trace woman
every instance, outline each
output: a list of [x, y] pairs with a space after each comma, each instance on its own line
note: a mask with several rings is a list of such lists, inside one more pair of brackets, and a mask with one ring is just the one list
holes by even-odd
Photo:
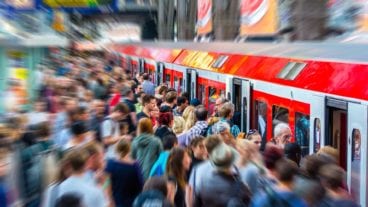
[[184, 132], [188, 130], [194, 126], [196, 121], [195, 112], [195, 107], [193, 106], [188, 106], [183, 112], [183, 117], [185, 121], [185, 127]]
[[162, 151], [163, 147], [160, 139], [153, 135], [153, 128], [151, 120], [148, 118], [143, 118], [139, 120], [137, 128], [137, 137], [133, 140], [132, 145], [132, 158], [139, 162], [142, 169], [143, 175], [145, 179], [148, 179], [150, 170]]
[[185, 149], [181, 148], [173, 148], [170, 154], [167, 165], [166, 169], [166, 173], [169, 178], [172, 179], [176, 180], [177, 186], [177, 191], [175, 195], [175, 199], [174, 199], [176, 207], [185, 207], [185, 190], [187, 183], [187, 173], [190, 167], [191, 161], [190, 155], [188, 153]]
[[184, 118], [180, 116], [174, 116], [174, 120], [173, 124], [172, 129], [176, 136], [178, 136], [184, 132], [185, 122]]
[[262, 138], [260, 133], [255, 129], [250, 129], [252, 130], [249, 130], [245, 138], [247, 140], [251, 142], [256, 146], [259, 151], [262, 143]]
[[158, 128], [159, 124], [158, 122], [159, 116], [160, 114], [159, 109], [157, 105], [155, 105], [155, 106], [151, 112], [150, 111], [150, 116], [154, 130], [154, 131]]
[[116, 152], [119, 156], [117, 160], [109, 160], [106, 167], [105, 171], [110, 175], [112, 187], [112, 192], [114, 201], [116, 207], [131, 206], [135, 198], [141, 191], [143, 187], [143, 176], [140, 168], [138, 163], [130, 158], [130, 143], [124, 139], [119, 141], [116, 147]]
[[173, 124], [173, 114], [170, 112], [163, 112], [165, 113], [160, 113], [158, 120], [159, 125], [155, 132], [155, 136], [161, 139], [162, 140], [165, 135], [168, 134], [174, 134], [171, 128]]

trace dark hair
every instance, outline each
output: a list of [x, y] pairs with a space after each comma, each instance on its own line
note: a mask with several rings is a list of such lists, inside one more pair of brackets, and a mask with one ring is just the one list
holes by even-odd
[[175, 91], [172, 91], [168, 92], [165, 96], [165, 101], [169, 103], [173, 103], [177, 98], [177, 93]]
[[178, 147], [176, 147], [172, 149], [169, 156], [166, 167], [166, 173], [168, 176], [172, 176], [176, 178], [177, 180], [177, 182], [181, 189], [185, 189], [186, 181], [186, 173], [183, 167], [183, 161], [186, 151], [185, 149]]
[[196, 119], [199, 121], [206, 121], [208, 113], [207, 109], [203, 106], [197, 106], [195, 110]]
[[199, 145], [199, 144], [205, 140], [205, 137], [201, 136], [197, 136], [195, 137], [190, 141], [190, 145], [191, 147], [195, 147]]
[[145, 73], [142, 75], [143, 79], [144, 80], [149, 80], [149, 74]]
[[167, 196], [168, 192], [167, 185], [167, 180], [163, 177], [150, 177], [146, 182], [143, 187], [143, 191], [156, 190], [160, 191], [164, 196]]
[[38, 137], [49, 137], [51, 133], [50, 127], [48, 122], [43, 122], [39, 124], [38, 123], [37, 129], [37, 133]]
[[209, 136], [209, 137], [205, 139], [205, 145], [207, 150], [210, 155], [211, 153], [217, 146], [223, 142], [221, 138], [220, 139], [219, 135], [213, 135]]
[[302, 169], [306, 175], [307, 176], [313, 179], [318, 179], [318, 175], [319, 171], [323, 166], [328, 164], [330, 163], [334, 163], [333, 158], [327, 156], [315, 154], [311, 154], [313, 155], [306, 156], [304, 164], [302, 167]]
[[190, 99], [189, 94], [188, 92], [185, 92], [181, 93], [181, 96], [186, 98], [188, 101]]
[[320, 177], [322, 182], [324, 186], [333, 190], [335, 190], [339, 188], [344, 186], [345, 175], [345, 171], [340, 167], [335, 164], [330, 164], [322, 166], [319, 172]]
[[77, 148], [79, 149], [73, 149], [68, 152], [67, 153], [65, 156], [66, 162], [69, 164], [73, 171], [80, 171], [84, 169], [86, 162], [88, 158], [88, 153], [85, 149], [81, 148]]
[[130, 151], [131, 145], [130, 147], [130, 142], [126, 141], [128, 140], [123, 139], [119, 141], [116, 146], [116, 150], [117, 154], [119, 154], [120, 157], [125, 157]]
[[147, 94], [143, 96], [142, 101], [142, 105], [145, 106], [145, 105], [150, 103], [151, 101], [151, 100], [155, 99], [155, 97], [151, 95]]
[[170, 112], [163, 112], [165, 113], [160, 113], [158, 119], [158, 121], [160, 125], [164, 125], [169, 126], [170, 124], [173, 120], [173, 118], [174, 118], [172, 113]]
[[175, 134], [169, 133], [167, 133], [167, 135], [166, 133], [162, 139], [164, 150], [171, 150], [174, 146], [174, 145], [178, 143], [178, 140]]
[[177, 106], [181, 106], [182, 104], [186, 103], [188, 99], [184, 96], [179, 96], [177, 99]]
[[119, 103], [114, 107], [113, 112], [119, 112], [124, 114], [128, 114], [130, 112], [129, 108], [126, 104], [122, 103]]
[[301, 155], [301, 147], [296, 143], [289, 143], [284, 146], [284, 151], [286, 158], [287, 158], [293, 161], [299, 166]]
[[275, 145], [271, 144], [267, 144], [263, 154], [264, 160], [265, 165], [267, 169], [275, 169], [275, 164], [278, 160], [282, 159], [284, 155], [282, 149], [281, 149]]
[[163, 85], [161, 86], [160, 87], [158, 92], [161, 96], [163, 93], [167, 93], [168, 89], [168, 87], [164, 85]]
[[73, 193], [67, 193], [65, 194], [64, 194], [59, 198], [56, 200], [55, 207], [82, 207], [82, 201], [81, 197]]
[[76, 136], [83, 134], [87, 132], [87, 129], [84, 122], [82, 121], [76, 121], [78, 122], [74, 122], [71, 126], [71, 133]]
[[293, 181], [294, 176], [298, 173], [298, 168], [295, 162], [292, 161], [288, 159], [282, 158], [276, 162], [276, 166], [275, 168], [278, 175], [278, 180], [280, 180], [282, 182], [289, 182]]

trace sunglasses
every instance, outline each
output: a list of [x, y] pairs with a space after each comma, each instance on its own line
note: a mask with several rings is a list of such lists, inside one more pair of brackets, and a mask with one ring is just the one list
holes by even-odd
[[254, 129], [250, 129], [247, 134], [246, 136], [246, 140], [247, 138], [249, 141], [250, 136], [256, 133], [258, 133], [258, 130]]

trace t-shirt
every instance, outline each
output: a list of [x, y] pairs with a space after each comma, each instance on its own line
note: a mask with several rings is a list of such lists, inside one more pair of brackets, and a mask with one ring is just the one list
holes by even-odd
[[143, 111], [137, 114], [137, 123], [140, 119], [145, 118], [149, 118], [149, 116], [145, 113]]
[[59, 198], [65, 194], [69, 193], [73, 193], [73, 194], [81, 197], [83, 204], [83, 206], [88, 207], [106, 207], [107, 205], [107, 201], [102, 190], [90, 182], [85, 180], [85, 176], [71, 176], [63, 182], [60, 185], [56, 186], [57, 190], [57, 198]]
[[116, 206], [132, 206], [134, 200], [138, 195], [141, 191], [143, 187], [143, 176], [140, 168], [138, 163], [129, 164], [120, 162], [115, 160], [109, 160], [106, 167], [105, 171], [110, 174], [111, 181], [112, 187], [112, 192], [113, 196]]
[[[101, 129], [102, 139], [104, 139], [107, 137], [121, 136], [120, 135], [120, 127], [119, 123], [115, 121], [108, 117], [107, 117], [103, 123], [102, 124]], [[115, 148], [115, 144], [107, 147], [107, 151], [105, 157], [108, 158], [114, 158], [115, 156], [115, 151], [114, 153]]]

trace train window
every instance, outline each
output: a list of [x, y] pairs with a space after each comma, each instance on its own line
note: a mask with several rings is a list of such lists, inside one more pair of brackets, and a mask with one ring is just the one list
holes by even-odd
[[179, 78], [179, 85], [178, 92], [183, 92], [183, 79], [181, 78]]
[[321, 138], [321, 123], [319, 118], [315, 118], [314, 123], [314, 150], [315, 154], [320, 148]]
[[295, 115], [295, 138], [297, 143], [298, 143], [302, 150], [302, 156], [308, 155], [309, 153], [309, 145], [310, 135], [309, 131], [310, 125], [310, 116], [302, 113], [296, 112]]
[[282, 122], [288, 124], [289, 122], [289, 113], [288, 109], [275, 105], [273, 105], [272, 110], [272, 133], [274, 137], [274, 132], [273, 132], [276, 125]]
[[360, 168], [361, 150], [361, 134], [360, 130], [356, 128], [352, 130], [352, 155], [351, 174], [351, 192], [356, 201], [360, 201], [360, 176], [361, 172]]
[[220, 55], [212, 65], [212, 68], [221, 68], [227, 60], [228, 60], [229, 56], [221, 55], [221, 57]]
[[174, 89], [177, 91], [179, 91], [179, 81], [178, 77], [174, 76]]
[[256, 121], [257, 119], [257, 128], [260, 133], [262, 137], [262, 144], [261, 149], [263, 150], [267, 141], [267, 104], [264, 102], [260, 101], [256, 101], [255, 104], [256, 112], [257, 116]]
[[199, 86], [198, 84], [198, 89], [197, 96], [198, 100], [203, 104], [205, 104], [205, 97], [206, 99], [205, 92], [205, 86], [201, 84]]
[[217, 97], [218, 99], [217, 93], [217, 89], [212, 87], [208, 87], [208, 104], [209, 114], [213, 115], [212, 114], [214, 113], [215, 104]]
[[288, 80], [294, 80], [305, 67], [308, 64], [304, 63], [294, 62], [289, 62], [281, 71], [278, 75], [277, 77], [280, 78]]
[[165, 81], [166, 83], [170, 88], [171, 84], [170, 82], [171, 76], [170, 74], [166, 74]]

